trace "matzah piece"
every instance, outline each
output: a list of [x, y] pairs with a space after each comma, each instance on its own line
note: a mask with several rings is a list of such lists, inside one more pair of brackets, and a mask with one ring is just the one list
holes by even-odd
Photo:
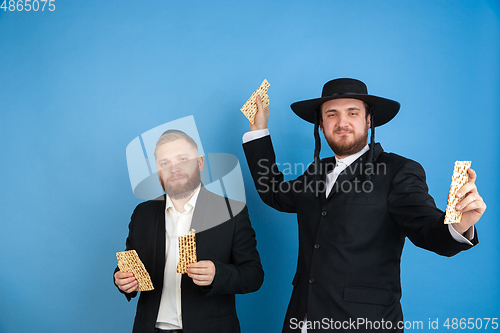
[[134, 276], [138, 282], [138, 291], [149, 291], [154, 289], [152, 282], [149, 275], [142, 262], [134, 249], [129, 251], [119, 252], [115, 253], [118, 260], [118, 266], [121, 272], [133, 272]]
[[255, 116], [257, 112], [257, 108], [256, 99], [257, 95], [260, 95], [263, 107], [263, 110], [269, 106], [269, 97], [267, 91], [270, 86], [269, 82], [265, 78], [264, 80], [257, 90], [256, 90], [242, 107], [240, 110], [249, 120], [253, 125], [255, 121]]
[[184, 236], [178, 236], [179, 248], [179, 261], [176, 268], [177, 272], [183, 274], [187, 273], [187, 266], [188, 264], [197, 262], [196, 250], [195, 231], [193, 228], [189, 233]]
[[468, 179], [468, 170], [471, 165], [471, 161], [456, 161], [455, 163], [453, 175], [449, 193], [447, 203], [446, 213], [444, 223], [446, 224], [455, 223], [459, 223], [461, 220], [462, 213], [454, 208], [464, 198], [457, 198], [456, 194], [461, 187], [467, 183]]

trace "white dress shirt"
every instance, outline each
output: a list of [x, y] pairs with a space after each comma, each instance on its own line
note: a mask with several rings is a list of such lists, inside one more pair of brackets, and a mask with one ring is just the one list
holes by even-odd
[[164, 271], [164, 279], [160, 305], [157, 318], [156, 327], [165, 330], [182, 329], [181, 296], [181, 282], [182, 274], [176, 272], [176, 267], [179, 260], [178, 245], [178, 236], [186, 235], [189, 232], [197, 198], [201, 189], [199, 186], [190, 199], [184, 206], [185, 212], [179, 213], [175, 208], [171, 200], [167, 195], [166, 201], [165, 218], [166, 242], [166, 259]]

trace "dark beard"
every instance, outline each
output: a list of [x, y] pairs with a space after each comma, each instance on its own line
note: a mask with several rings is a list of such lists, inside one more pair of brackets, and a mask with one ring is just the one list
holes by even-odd
[[356, 141], [351, 144], [343, 143], [337, 143], [332, 141], [328, 141], [328, 143], [331, 149], [332, 149], [336, 156], [349, 156], [357, 153], [363, 149], [366, 145], [367, 143], [367, 139], [368, 129], [365, 130], [365, 135], [363, 135], [360, 139]]
[[201, 181], [201, 176], [199, 171], [196, 171], [189, 175], [187, 182], [181, 186], [172, 186], [168, 184], [166, 186], [161, 178], [159, 176], [161, 184], [164, 189], [165, 193], [172, 199], [176, 200], [185, 198], [190, 196], [196, 189], [200, 185]]

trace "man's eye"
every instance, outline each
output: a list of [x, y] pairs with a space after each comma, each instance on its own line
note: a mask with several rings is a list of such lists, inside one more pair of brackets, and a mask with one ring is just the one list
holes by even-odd
[[160, 163], [160, 166], [166, 166], [169, 164], [167, 162], [164, 162]]

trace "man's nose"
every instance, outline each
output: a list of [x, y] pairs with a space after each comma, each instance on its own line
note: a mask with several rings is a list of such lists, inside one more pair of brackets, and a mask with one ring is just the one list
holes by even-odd
[[347, 116], [342, 114], [339, 114], [338, 117], [338, 126], [344, 128], [342, 127], [347, 127], [349, 124]]
[[174, 174], [179, 172], [180, 170], [181, 172], [181, 163], [175, 163], [170, 166], [170, 172]]

